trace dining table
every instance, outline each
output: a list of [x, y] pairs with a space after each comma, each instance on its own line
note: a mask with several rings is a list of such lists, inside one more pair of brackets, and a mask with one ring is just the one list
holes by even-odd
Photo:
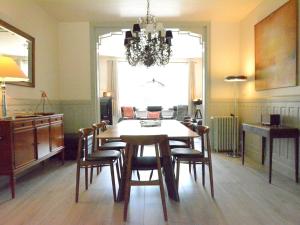
[[[113, 140], [120, 139], [120, 136], [125, 135], [168, 135], [168, 139], [181, 138], [194, 138], [199, 136], [197, 133], [185, 126], [179, 121], [175, 120], [135, 120], [132, 119], [128, 120], [123, 120], [116, 124], [108, 127], [105, 131], [98, 134], [97, 138], [101, 140]], [[164, 172], [164, 176], [169, 198], [179, 202], [179, 196], [178, 191], [176, 185], [174, 171], [171, 158], [171, 152], [168, 144], [165, 146], [161, 146], [164, 150], [162, 155], [163, 161]], [[123, 164], [121, 180], [120, 180], [118, 192], [117, 201], [123, 201], [124, 199], [125, 180], [126, 162], [126, 156]]]

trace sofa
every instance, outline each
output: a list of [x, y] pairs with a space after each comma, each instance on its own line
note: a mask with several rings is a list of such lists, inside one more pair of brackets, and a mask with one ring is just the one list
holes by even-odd
[[147, 106], [146, 109], [139, 109], [135, 107], [131, 106], [123, 106], [121, 107], [122, 117], [119, 121], [126, 119], [176, 119], [180, 121], [183, 121], [186, 116], [188, 116], [188, 106], [186, 105], [179, 105], [171, 108], [165, 109], [161, 106]]

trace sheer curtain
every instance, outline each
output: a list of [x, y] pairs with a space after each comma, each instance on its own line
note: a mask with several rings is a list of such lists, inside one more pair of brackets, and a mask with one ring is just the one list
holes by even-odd
[[188, 109], [189, 115], [193, 115], [194, 108], [193, 104], [193, 100], [195, 91], [195, 79], [194, 75], [195, 71], [195, 63], [193, 61], [189, 61], [189, 83], [188, 88], [189, 86], [188, 93]]
[[140, 109], [144, 109], [148, 106], [155, 105], [161, 106], [165, 109], [171, 108], [178, 105], [188, 105], [189, 93], [188, 95], [189, 75], [188, 62], [171, 62], [165, 66], [159, 67], [160, 66], [155, 66], [148, 68], [141, 66], [131, 67], [128, 62], [120, 61], [118, 63], [119, 99], [120, 105], [127, 106], [134, 106]]
[[108, 77], [112, 78], [108, 80], [108, 89], [111, 90], [112, 96], [112, 107], [113, 117], [114, 117], [113, 121], [118, 121], [118, 117], [119, 119], [121, 117], [121, 113], [119, 105], [119, 92], [118, 79], [118, 75], [117, 60], [109, 60], [107, 61], [108, 65]]

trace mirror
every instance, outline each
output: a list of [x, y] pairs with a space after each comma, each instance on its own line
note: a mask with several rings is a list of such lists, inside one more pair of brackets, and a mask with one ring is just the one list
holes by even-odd
[[31, 36], [11, 25], [0, 19], [0, 55], [7, 56], [13, 58], [20, 67], [23, 72], [28, 76], [29, 81], [19, 82], [9, 82], [9, 84], [19, 85], [24, 86], [33, 87], [35, 86], [34, 71], [34, 59], [35, 39]]

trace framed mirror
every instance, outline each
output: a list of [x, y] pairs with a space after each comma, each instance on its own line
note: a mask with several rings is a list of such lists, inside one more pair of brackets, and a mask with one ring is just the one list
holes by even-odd
[[0, 55], [7, 56], [13, 58], [20, 67], [23, 72], [28, 76], [28, 81], [20, 82], [8, 82], [11, 84], [31, 87], [35, 87], [35, 40], [33, 37], [26, 33], [11, 25], [0, 19]]

